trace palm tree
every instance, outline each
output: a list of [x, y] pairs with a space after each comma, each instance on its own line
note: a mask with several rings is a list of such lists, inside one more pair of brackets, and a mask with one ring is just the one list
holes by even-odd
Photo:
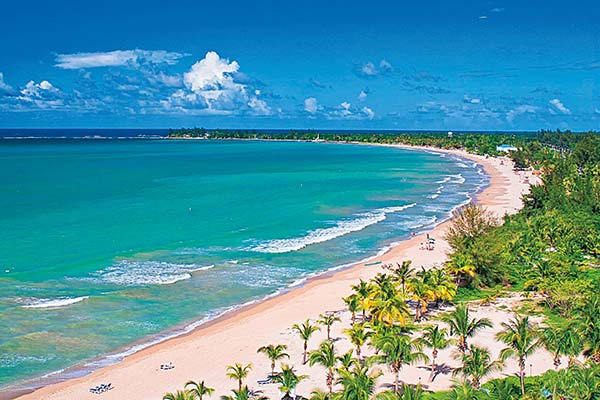
[[349, 337], [350, 341], [356, 348], [356, 354], [358, 359], [361, 360], [361, 348], [371, 336], [372, 332], [366, 329], [364, 322], [360, 324], [355, 324], [349, 329], [344, 330], [345, 334]]
[[561, 356], [569, 356], [569, 366], [573, 365], [573, 360], [583, 351], [583, 342], [577, 331], [573, 327], [569, 326], [565, 328], [546, 327], [542, 330], [540, 338], [544, 346], [553, 356], [553, 361], [555, 369], [558, 369], [561, 363]]
[[383, 299], [378, 299], [373, 302], [371, 312], [373, 322], [377, 324], [386, 324], [393, 325], [397, 323], [405, 326], [408, 316], [410, 315], [409, 310], [404, 298], [399, 294]]
[[340, 322], [341, 320], [338, 316], [333, 313], [329, 313], [325, 314], [320, 314], [319, 319], [317, 323], [325, 327], [326, 327], [327, 336], [327, 340], [331, 340], [330, 334], [331, 326], [336, 322]]
[[270, 400], [265, 396], [261, 396], [251, 392], [246, 385], [238, 390], [232, 389], [233, 395], [224, 395], [219, 398], [222, 400]]
[[226, 376], [234, 380], [238, 380], [238, 391], [242, 391], [243, 380], [247, 377], [252, 368], [252, 364], [248, 364], [245, 366], [239, 363], [234, 363], [236, 364], [227, 366], [227, 371]]
[[308, 377], [307, 375], [298, 375], [293, 371], [293, 367], [283, 364], [281, 368], [282, 368], [282, 373], [274, 377], [274, 381], [280, 384], [280, 391], [286, 395], [286, 397], [290, 397], [290, 394], [300, 382]]
[[330, 397], [333, 392], [334, 370], [337, 360], [336, 358], [334, 345], [332, 341], [327, 340], [322, 342], [317, 350], [311, 351], [308, 356], [309, 361], [309, 365], [312, 366], [315, 364], [319, 364], [327, 369], [326, 384], [329, 390]]
[[189, 391], [185, 390], [178, 390], [174, 393], [167, 393], [163, 395], [163, 400], [194, 400], [193, 396]]
[[472, 386], [478, 389], [480, 386], [482, 379], [489, 375], [502, 369], [503, 365], [502, 360], [491, 361], [491, 356], [489, 351], [484, 348], [471, 345], [468, 353], [458, 353], [461, 355], [463, 366], [452, 371], [455, 376], [459, 374], [466, 378], [470, 378]]
[[481, 330], [485, 328], [489, 328], [493, 326], [492, 322], [488, 318], [476, 319], [470, 319], [468, 307], [463, 304], [460, 304], [452, 311], [442, 315], [441, 320], [445, 322], [449, 325], [451, 334], [458, 336], [457, 346], [459, 350], [464, 354], [468, 348], [467, 340]]
[[455, 277], [455, 283], [458, 287], [462, 287], [467, 285], [472, 281], [476, 274], [476, 268], [473, 261], [471, 257], [461, 252], [451, 255], [449, 260], [446, 265], [446, 271]]
[[343, 388], [341, 393], [339, 393], [340, 399], [349, 400], [369, 400], [375, 391], [376, 382], [377, 378], [381, 375], [381, 371], [369, 372], [367, 367], [357, 365], [351, 370], [339, 370], [339, 376], [335, 383], [341, 384]]
[[422, 315], [427, 311], [428, 306], [428, 302], [435, 299], [433, 290], [427, 283], [424, 277], [417, 275], [408, 282], [408, 289], [411, 294], [411, 297], [416, 301], [415, 308], [415, 320], [418, 321], [420, 320]]
[[350, 295], [350, 296], [343, 298], [343, 300], [347, 306], [348, 307], [348, 311], [351, 312], [351, 321], [352, 325], [354, 325], [356, 321], [356, 312], [359, 310], [360, 306], [359, 301], [359, 297], [355, 294]]
[[344, 369], [349, 370], [355, 365], [359, 363], [359, 361], [353, 357], [353, 350], [349, 350], [349, 351], [340, 356], [337, 357], [337, 361], [341, 364], [341, 369]]
[[364, 322], [366, 315], [366, 311], [369, 307], [370, 299], [369, 301], [370, 293], [370, 288], [369, 283], [361, 279], [358, 284], [352, 286], [352, 289], [357, 297], [359, 303], [359, 307], [362, 311], [362, 318]]
[[[199, 400], [203, 400], [204, 395], [211, 396], [214, 392], [214, 388], [211, 388], [205, 385], [205, 381], [201, 381], [195, 382], [190, 380], [185, 384], [185, 388], [191, 393], [194, 399]], [[191, 389], [188, 389], [188, 386], [191, 386]]]
[[264, 353], [268, 357], [271, 362], [271, 375], [273, 376], [276, 365], [276, 361], [280, 360], [284, 358], [289, 358], [289, 354], [286, 353], [287, 346], [279, 344], [280, 345], [275, 345], [269, 344], [271, 345], [260, 347], [257, 351], [257, 353]]
[[584, 306], [577, 313], [578, 326], [577, 330], [584, 340], [584, 354], [597, 364], [600, 364], [600, 296], [596, 295], [592, 299], [588, 300]]
[[448, 334], [447, 329], [443, 328], [441, 329], [437, 326], [429, 326], [425, 327], [423, 331], [423, 335], [420, 340], [422, 344], [427, 347], [432, 349], [431, 368], [431, 373], [429, 379], [430, 383], [432, 381], [435, 375], [436, 367], [436, 359], [438, 355], [438, 351], [445, 349], [450, 345], [452, 341], [448, 338]]
[[434, 268], [429, 271], [428, 278], [428, 282], [432, 289], [434, 300], [437, 306], [440, 301], [448, 301], [453, 299], [456, 294], [457, 289], [456, 285], [451, 278], [443, 269], [439, 268]]
[[420, 361], [427, 362], [428, 358], [421, 350], [420, 344], [418, 340], [413, 339], [409, 336], [405, 334], [378, 334], [373, 336], [372, 343], [373, 347], [377, 350], [377, 355], [373, 357], [374, 361], [382, 364], [386, 364], [390, 370], [394, 375], [394, 392], [398, 393], [399, 389], [400, 373], [402, 367]]
[[531, 325], [527, 316], [523, 316], [515, 315], [515, 317], [507, 323], [502, 323], [503, 330], [497, 333], [497, 339], [509, 346], [501, 350], [500, 356], [503, 361], [509, 358], [515, 358], [518, 360], [521, 385], [521, 392], [524, 397], [525, 393], [525, 366], [526, 358], [532, 354], [541, 344], [539, 337], [539, 333]]
[[329, 400], [329, 393], [321, 391], [317, 389], [316, 389], [312, 391], [311, 394], [310, 400]]
[[321, 330], [319, 327], [310, 323], [308, 319], [300, 325], [296, 324], [293, 325], [292, 329], [295, 330], [303, 341], [303, 359], [302, 363], [306, 365], [307, 359], [307, 355], [308, 341], [314, 332]]
[[496, 379], [487, 384], [490, 385], [489, 391], [487, 399], [492, 400], [517, 400], [521, 398], [519, 393], [520, 389], [519, 389], [510, 381], [506, 379]]
[[448, 395], [447, 400], [478, 400], [483, 399], [480, 392], [467, 381], [461, 382], [454, 381], [452, 388]]
[[396, 264], [396, 268], [393, 269], [394, 277], [395, 280], [400, 283], [402, 289], [402, 293], [406, 295], [406, 284], [410, 279], [412, 277], [411, 260], [406, 260]]

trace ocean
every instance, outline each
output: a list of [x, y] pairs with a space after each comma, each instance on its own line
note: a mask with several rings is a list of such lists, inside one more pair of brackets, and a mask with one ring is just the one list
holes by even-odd
[[[414, 232], [425, 231], [450, 216], [450, 212], [488, 184], [488, 178], [476, 163], [445, 154], [366, 145], [294, 142], [162, 140], [163, 131], [137, 135], [138, 140], [94, 140], [72, 139], [91, 135], [70, 132], [63, 140], [36, 134], [37, 139], [0, 140], [0, 348], [0, 387], [11, 385], [39, 377], [78, 364], [77, 374], [111, 363], [150, 344], [187, 331], [227, 311], [301, 285], [309, 277], [371, 257]], [[109, 136], [114, 138], [130, 136], [127, 132]]]

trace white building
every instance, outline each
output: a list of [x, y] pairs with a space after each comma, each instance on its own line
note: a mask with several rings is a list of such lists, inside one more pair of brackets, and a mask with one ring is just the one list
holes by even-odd
[[515, 147], [507, 144], [503, 144], [496, 147], [496, 149], [497, 152], [503, 152], [508, 153], [512, 151], [516, 151], [519, 150]]

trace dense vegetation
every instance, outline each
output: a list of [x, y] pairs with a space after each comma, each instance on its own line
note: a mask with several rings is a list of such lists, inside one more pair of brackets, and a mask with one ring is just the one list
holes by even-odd
[[[347, 354], [337, 354], [328, 329], [341, 320], [334, 314], [325, 314], [315, 323], [308, 320], [293, 327], [304, 344], [302, 363], [321, 364], [327, 372], [324, 381], [327, 392], [311, 392], [310, 399], [377, 400], [428, 399], [600, 399], [600, 138], [595, 134], [581, 134], [540, 132], [535, 134], [511, 135], [448, 135], [423, 133], [415, 135], [375, 134], [371, 135], [319, 134], [319, 139], [326, 140], [428, 145], [446, 148], [465, 148], [480, 153], [494, 154], [496, 144], [509, 143], [520, 149], [510, 155], [521, 169], [531, 167], [543, 171], [543, 184], [534, 188], [523, 198], [524, 207], [519, 213], [499, 221], [479, 206], [470, 205], [458, 210], [446, 238], [453, 249], [445, 268], [415, 271], [408, 262], [391, 266], [369, 282], [361, 281], [353, 286], [353, 294], [344, 300], [352, 316], [346, 335], [355, 348]], [[500, 327], [496, 337], [502, 349], [499, 360], [492, 360], [489, 350], [471, 344], [471, 340], [480, 330], [491, 327], [491, 321], [471, 317], [468, 304], [457, 301], [470, 295], [488, 301], [503, 290], [519, 290], [538, 299]], [[432, 379], [437, 372], [436, 359], [438, 351], [453, 346], [461, 367], [453, 371], [457, 381], [450, 392], [426, 393], [422, 386], [402, 383], [402, 366], [416, 363], [429, 364]], [[275, 373], [276, 362], [288, 357], [286, 345], [269, 345], [257, 349], [271, 360], [269, 379], [278, 384], [283, 395], [288, 395], [305, 376], [296, 375], [291, 365], [281, 364], [281, 372]], [[555, 369], [540, 376], [525, 377], [526, 359], [541, 346], [553, 355]], [[222, 396], [223, 400], [261, 399], [260, 394], [251, 392], [242, 382], [252, 366], [237, 364], [229, 367], [228, 374], [238, 385], [232, 396]], [[187, 130], [174, 132], [172, 136], [195, 136], [211, 138], [248, 138], [271, 139], [274, 135], [241, 131], [219, 131]], [[166, 395], [165, 399], [199, 399], [212, 393], [202, 382], [189, 382], [190, 389]], [[385, 366], [396, 376], [391, 390], [375, 394], [379, 365]], [[505, 367], [504, 362], [511, 358], [518, 362], [517, 376], [483, 383], [490, 374]], [[313, 140], [317, 138], [317, 132], [290, 132], [277, 135], [278, 139]], [[453, 300], [457, 306], [424, 322], [423, 318], [440, 304]], [[311, 350], [309, 341], [314, 331], [327, 328], [327, 340]], [[542, 326], [531, 323], [527, 314], [542, 313], [547, 317]], [[561, 359], [569, 359], [567, 367], [561, 370]], [[370, 355], [365, 356], [365, 348], [371, 349]]]

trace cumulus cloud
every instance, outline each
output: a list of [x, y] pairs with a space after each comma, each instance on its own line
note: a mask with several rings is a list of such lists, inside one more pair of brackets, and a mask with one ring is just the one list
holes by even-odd
[[509, 123], [513, 122], [517, 116], [524, 114], [534, 114], [537, 112], [538, 108], [534, 106], [525, 104], [518, 106], [508, 111], [506, 115], [506, 118]]
[[374, 112], [371, 108], [364, 106], [361, 110], [362, 113], [370, 120], [371, 120], [375, 117], [375, 113]]
[[364, 90], [361, 90], [357, 96], [358, 100], [363, 101], [365, 101], [366, 100], [368, 96], [368, 92]]
[[309, 113], [311, 114], [315, 114], [318, 110], [319, 107], [317, 99], [313, 97], [309, 97], [304, 100], [304, 110]]
[[372, 62], [368, 62], [359, 67], [358, 75], [364, 77], [373, 77], [387, 74], [393, 72], [393, 67], [391, 63], [384, 59], [382, 59], [377, 65]]
[[375, 112], [370, 108], [366, 106], [360, 108], [353, 106], [350, 102], [344, 101], [337, 106], [332, 108], [327, 109], [325, 113], [326, 118], [331, 119], [354, 119], [358, 120], [363, 119], [367, 119], [372, 120], [375, 116]]
[[571, 114], [571, 110], [564, 105], [558, 98], [555, 98], [549, 101], [549, 102], [552, 107], [550, 110], [551, 113], [555, 113], [556, 111], [560, 113], [565, 115], [569, 115]]
[[55, 66], [62, 69], [80, 69], [102, 67], [137, 66], [147, 64], [151, 65], [156, 64], [163, 64], [172, 65], [178, 62], [181, 58], [186, 56], [186, 54], [161, 50], [144, 50], [137, 49], [133, 50], [118, 50], [106, 52], [87, 52], [68, 54], [57, 54]]
[[14, 89], [4, 81], [4, 76], [2, 72], [0, 72], [0, 94], [7, 93], [12, 93]]

